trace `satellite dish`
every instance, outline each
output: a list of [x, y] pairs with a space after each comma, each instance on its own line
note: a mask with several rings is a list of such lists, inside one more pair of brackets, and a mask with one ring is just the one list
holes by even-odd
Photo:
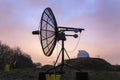
[[51, 9], [50, 8], [46, 8], [43, 13], [41, 18], [41, 22], [39, 28], [40, 26], [40, 37], [42, 49], [44, 53], [46, 56], [50, 56], [52, 53], [55, 47], [57, 39], [58, 30], [56, 20]]
[[76, 28], [66, 27], [57, 26], [57, 23], [54, 15], [51, 9], [52, 8], [46, 8], [42, 14], [41, 21], [40, 23], [39, 30], [33, 31], [32, 34], [39, 35], [40, 40], [43, 52], [45, 55], [46, 56], [48, 57], [51, 56], [56, 45], [57, 41], [62, 41], [62, 45], [61, 50], [59, 54], [55, 63], [55, 66], [57, 62], [61, 52], [62, 54], [62, 59], [61, 63], [63, 67], [64, 63], [64, 53], [65, 51], [68, 57], [69, 57], [64, 47], [64, 41], [66, 40], [66, 36], [70, 36], [71, 37], [77, 38], [78, 35], [77, 34], [71, 35], [66, 34], [68, 35], [66, 35], [65, 32], [70, 31], [74, 31], [75, 33], [80, 32], [85, 29], [80, 28]]

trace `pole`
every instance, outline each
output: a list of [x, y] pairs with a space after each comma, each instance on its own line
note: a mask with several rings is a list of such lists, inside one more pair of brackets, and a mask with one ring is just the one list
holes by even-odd
[[63, 71], [64, 63], [64, 40], [62, 40], [62, 61], [61, 61], [62, 63], [61, 67], [61, 71]]

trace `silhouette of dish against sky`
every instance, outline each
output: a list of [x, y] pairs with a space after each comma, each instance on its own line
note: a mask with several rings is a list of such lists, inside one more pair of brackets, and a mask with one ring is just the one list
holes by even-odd
[[[57, 23], [53, 13], [51, 9], [52, 8], [46, 8], [43, 13], [41, 18], [40, 27], [39, 25], [39, 30], [33, 31], [32, 33], [36, 35], [39, 35], [40, 40], [43, 52], [45, 55], [46, 56], [48, 57], [51, 56], [55, 47], [57, 42], [60, 41], [62, 42], [61, 47], [61, 49], [54, 65], [55, 67], [61, 54], [61, 65], [56, 67], [61, 67], [61, 72], [63, 69], [64, 64], [65, 66], [64, 59], [65, 61], [64, 56], [66, 52], [67, 57], [70, 59], [69, 55], [67, 53], [66, 49], [64, 47], [64, 41], [66, 41], [66, 38], [67, 36], [76, 38], [78, 37], [78, 33], [77, 35], [78, 31], [80, 33], [85, 29], [79, 28], [65, 27], [57, 26]], [[65, 34], [68, 32], [74, 32], [77, 34]]]

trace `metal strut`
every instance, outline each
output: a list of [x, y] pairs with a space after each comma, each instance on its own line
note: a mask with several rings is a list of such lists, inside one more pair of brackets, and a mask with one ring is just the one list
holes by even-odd
[[[55, 62], [54, 67], [54, 68], [47, 70], [47, 72], [53, 70], [54, 70], [59, 67], [60, 67], [60, 72], [62, 72], [63, 74], [64, 70], [63, 72], [64, 66], [66, 66], [73, 69], [80, 71], [82, 71], [78, 69], [73, 67], [74, 66], [71, 66], [65, 63], [65, 52], [70, 61], [70, 58], [65, 48], [64, 47], [64, 41], [66, 40], [65, 35], [65, 34], [66, 33], [62, 32], [59, 37], [59, 40], [62, 40], [62, 46], [58, 56]], [[57, 66], [56, 65], [60, 56], [60, 54], [62, 59], [61, 60], [61, 64]]]

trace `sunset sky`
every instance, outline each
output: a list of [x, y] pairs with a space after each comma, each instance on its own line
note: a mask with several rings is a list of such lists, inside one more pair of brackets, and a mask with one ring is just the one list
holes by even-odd
[[38, 36], [32, 35], [32, 30], [37, 30], [40, 22], [40, 20], [42, 13], [46, 7], [50, 7], [52, 10], [56, 18], [57, 22], [59, 26], [84, 28], [86, 30], [81, 33], [79, 44], [77, 48], [74, 52], [69, 52], [73, 50], [77, 43], [78, 39], [71, 38], [67, 38], [66, 44], [65, 46], [68, 53], [71, 58], [75, 58], [77, 56], [78, 50], [86, 50], [92, 58], [93, 57], [99, 57], [103, 58], [112, 64], [120, 64], [120, 0], [0, 0], [0, 41], [7, 44], [12, 48], [16, 47], [20, 47], [22, 51], [23, 51], [31, 56], [33, 61], [36, 62], [41, 62], [42, 64], [46, 64], [53, 63], [53, 61], [57, 59], [56, 58], [59, 52], [60, 48], [60, 42], [58, 43], [52, 56], [51, 57], [47, 57], [43, 54]]

